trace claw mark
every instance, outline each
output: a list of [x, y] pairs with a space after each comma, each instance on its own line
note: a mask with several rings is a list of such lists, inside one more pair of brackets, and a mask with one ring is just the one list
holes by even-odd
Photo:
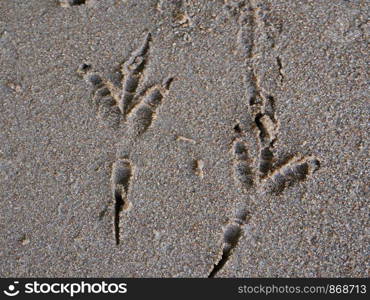
[[141, 78], [143, 74], [144, 69], [147, 62], [147, 57], [149, 48], [149, 44], [151, 39], [151, 35], [152, 34], [148, 33], [145, 38], [143, 43], [137, 50], [133, 52], [129, 60], [122, 65], [121, 72], [125, 78], [123, 84], [123, 88], [121, 97], [119, 101], [119, 107], [121, 111], [124, 115], [128, 114], [135, 104], [135, 96], [138, 85]]
[[[260, 179], [266, 177], [271, 170], [272, 170], [274, 158], [273, 153], [274, 144], [277, 138], [277, 133], [279, 126], [275, 116], [275, 100], [273, 96], [264, 91], [260, 84], [260, 80], [254, 67], [253, 60], [256, 50], [256, 27], [261, 23], [258, 19], [259, 8], [256, 5], [254, 1], [250, 1], [249, 6], [245, 9], [243, 11], [239, 19], [240, 31], [245, 38], [238, 41], [241, 47], [247, 55], [247, 62], [250, 66], [247, 67], [245, 77], [246, 92], [249, 105], [249, 113], [255, 121], [256, 128], [258, 129], [259, 146], [258, 173]], [[246, 27], [246, 25], [250, 26], [252, 29]]]
[[298, 158], [300, 157], [293, 157], [293, 158], [278, 168], [267, 178], [263, 181], [264, 189], [269, 192], [277, 194], [282, 192], [285, 188], [293, 184], [298, 181], [305, 180], [307, 176], [312, 174], [320, 168], [320, 162], [316, 159], [312, 157]]
[[128, 193], [130, 180], [133, 172], [131, 164], [129, 160], [125, 159], [122, 159], [117, 161], [113, 164], [111, 181], [113, 198], [115, 202], [114, 215], [114, 228], [116, 244], [118, 245], [120, 242], [120, 215], [123, 210], [127, 210], [132, 206], [129, 202], [127, 197]]
[[242, 209], [237, 212], [235, 217], [224, 229], [223, 234], [222, 251], [222, 255], [218, 262], [215, 264], [210, 272], [208, 278], [212, 278], [221, 270], [228, 260], [233, 250], [237, 245], [241, 235], [242, 231], [242, 227], [250, 220], [250, 213], [246, 209]]
[[265, 177], [271, 170], [273, 166], [273, 160], [274, 158], [273, 153], [273, 149], [277, 136], [277, 131], [278, 127], [276, 121], [273, 121], [274, 118], [275, 120], [274, 113], [272, 118], [267, 114], [258, 113], [255, 117], [255, 122], [257, 127], [259, 131], [259, 149], [260, 147], [259, 164], [258, 169], [260, 177]]
[[172, 81], [172, 78], [168, 78], [161, 86], [155, 86], [147, 90], [143, 97], [142, 101], [137, 104], [128, 115], [128, 122], [130, 123], [129, 132], [129, 136], [132, 138], [136, 138], [143, 134], [150, 126], [156, 117], [156, 111], [161, 103], [163, 98], [168, 92], [168, 90]]

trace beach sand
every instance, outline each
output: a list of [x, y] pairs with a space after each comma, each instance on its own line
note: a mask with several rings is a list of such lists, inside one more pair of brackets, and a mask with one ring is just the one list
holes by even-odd
[[6, 277], [367, 277], [369, 270], [368, 258], [369, 226], [369, 109], [368, 83], [369, 1], [303, 1], [283, 0], [221, 1], [162, 0], [132, 1], [108, 0], [104, 1], [0, 0], [0, 276]]

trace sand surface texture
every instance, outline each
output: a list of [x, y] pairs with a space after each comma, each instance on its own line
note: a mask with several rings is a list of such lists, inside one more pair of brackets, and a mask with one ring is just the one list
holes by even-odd
[[282, 0], [219, 1], [164, 0], [84, 0], [0, 0], [0, 273], [2, 277], [16, 276], [175, 277], [336, 277], [340, 276], [363, 277], [369, 273], [369, 95], [368, 86], [369, 0], [308, 1]]

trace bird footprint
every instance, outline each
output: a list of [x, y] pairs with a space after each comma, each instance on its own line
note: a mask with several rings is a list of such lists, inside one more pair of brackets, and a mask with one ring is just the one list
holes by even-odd
[[168, 94], [173, 78], [169, 77], [165, 79], [160, 83], [149, 87], [139, 94], [138, 87], [144, 76], [144, 72], [148, 62], [148, 57], [152, 34], [148, 33], [141, 44], [136, 50], [132, 52], [130, 58], [121, 64], [115, 71], [105, 78], [93, 71], [91, 66], [87, 64], [82, 64], [77, 71], [80, 76], [90, 83], [92, 88], [92, 103], [96, 111], [99, 118], [105, 125], [115, 129], [123, 131], [122, 138], [127, 148], [124, 155], [119, 155], [112, 167], [111, 186], [113, 199], [115, 203], [114, 207], [114, 233], [116, 244], [120, 244], [120, 228], [119, 219], [122, 211], [130, 209], [132, 205], [128, 200], [130, 181], [134, 173], [135, 168], [130, 158], [130, 148], [148, 129], [152, 124], [156, 118], [156, 113], [164, 98]]

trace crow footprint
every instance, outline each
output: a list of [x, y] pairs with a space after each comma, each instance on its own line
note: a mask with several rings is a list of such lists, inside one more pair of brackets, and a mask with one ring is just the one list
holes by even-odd
[[[266, 32], [263, 7], [253, 0], [248, 1], [236, 1], [236, 3], [227, 3], [224, 7], [235, 15], [240, 12], [238, 17], [239, 31], [237, 41], [245, 58], [244, 81], [247, 108], [249, 112], [248, 119], [253, 120], [248, 131], [244, 131], [238, 122], [233, 128], [235, 135], [231, 143], [232, 171], [235, 185], [246, 200], [249, 209], [253, 206], [258, 204], [258, 199], [265, 196], [275, 196], [281, 194], [286, 188], [306, 179], [320, 168], [320, 161], [313, 156], [303, 156], [296, 154], [287, 160], [279, 162], [274, 156], [280, 124], [276, 115], [276, 100], [271, 90], [266, 90], [261, 82], [265, 77], [260, 76], [256, 64], [266, 51], [273, 53], [272, 44], [263, 42], [262, 48], [260, 37], [262, 32]], [[250, 218], [245, 218], [246, 213], [240, 213], [227, 224], [223, 231], [221, 242], [222, 246], [219, 257], [210, 270], [209, 277], [215, 277], [219, 271], [223, 268], [231, 256]], [[246, 141], [250, 141], [249, 131], [254, 132], [256, 136], [256, 143], [250, 144]], [[281, 61], [279, 57], [275, 61], [277, 70], [281, 70]]]
[[148, 60], [149, 51], [151, 40], [151, 34], [148, 33], [138, 48], [132, 52], [128, 60], [120, 64], [118, 68], [106, 78], [93, 71], [91, 66], [87, 64], [81, 64], [76, 72], [92, 86], [92, 103], [100, 120], [107, 126], [119, 131], [123, 131], [122, 138], [127, 148], [123, 151], [124, 155], [117, 155], [116, 161], [112, 167], [111, 183], [112, 195], [114, 203], [114, 217], [113, 224], [115, 241], [117, 245], [120, 243], [120, 219], [122, 211], [126, 211], [130, 209], [132, 205], [128, 198], [130, 183], [134, 174], [135, 167], [129, 157], [132, 144], [146, 132], [156, 118], [156, 113], [164, 98], [168, 94], [173, 78], [169, 77], [163, 80], [161, 84], [156, 84], [145, 89], [139, 93], [138, 90], [140, 83], [143, 79]]
[[[232, 142], [233, 170], [233, 174], [235, 183], [241, 190], [253, 194], [258, 198], [258, 194], [270, 193], [276, 195], [282, 193], [285, 188], [305, 179], [320, 168], [320, 162], [315, 157], [311, 156], [301, 157], [300, 155], [296, 155], [283, 163], [279, 164], [274, 164], [273, 146], [275, 138], [266, 144], [265, 134], [259, 134], [260, 140], [260, 151], [256, 162], [249, 156], [248, 149], [248, 145], [244, 140], [245, 135], [238, 125], [238, 137]], [[223, 236], [221, 252], [222, 256], [213, 266], [209, 273], [208, 277], [213, 278], [225, 265], [229, 259], [238, 243], [243, 230], [243, 226], [248, 223], [250, 217], [250, 213], [242, 208], [223, 230]], [[260, 131], [266, 132], [266, 135], [272, 136], [265, 127], [262, 130], [260, 126]]]

